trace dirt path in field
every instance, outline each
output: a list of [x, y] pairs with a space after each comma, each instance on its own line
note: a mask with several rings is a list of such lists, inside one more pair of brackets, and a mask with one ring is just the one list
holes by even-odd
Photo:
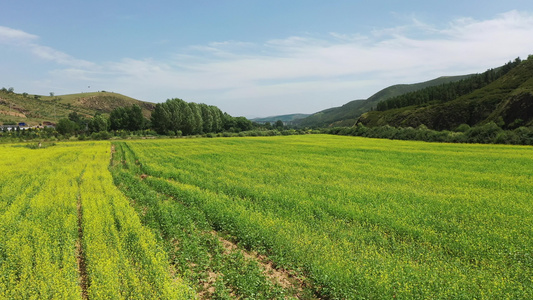
[[[88, 278], [85, 258], [83, 246], [83, 230], [82, 226], [83, 218], [82, 203], [82, 199], [80, 194], [78, 194], [77, 205], [77, 218], [78, 234], [78, 238], [76, 242], [76, 252], [77, 262], [79, 273], [79, 279], [81, 291], [81, 296], [83, 300], [88, 299]], [[80, 184], [83, 172], [78, 181], [78, 185]]]
[[[238, 248], [237, 244], [222, 237], [215, 231], [211, 232], [222, 244], [225, 250], [225, 254], [229, 254], [239, 250], [245, 258], [255, 261], [264, 269], [263, 274], [272, 282], [277, 284], [286, 289], [296, 290], [298, 294], [303, 291], [306, 284], [295, 272], [276, 267], [273, 262], [269, 260], [267, 256], [258, 254], [259, 253], [246, 251]], [[299, 295], [295, 295], [299, 298]]]

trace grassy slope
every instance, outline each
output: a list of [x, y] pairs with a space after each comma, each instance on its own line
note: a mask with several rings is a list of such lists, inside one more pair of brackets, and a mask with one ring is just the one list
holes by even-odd
[[341, 126], [349, 126], [353, 125], [359, 116], [375, 107], [378, 102], [397, 96], [425, 88], [430, 86], [434, 86], [456, 81], [466, 78], [471, 75], [465, 75], [461, 76], [450, 76], [440, 77], [429, 81], [413, 84], [401, 84], [388, 87], [378, 92], [366, 100], [353, 100], [340, 107], [331, 108], [316, 113], [306, 118], [297, 121], [298, 124], [302, 126], [326, 126], [330, 125]]
[[446, 103], [433, 103], [417, 106], [406, 107], [379, 112], [373, 111], [362, 115], [359, 121], [368, 126], [379, 126], [388, 124], [394, 126], [409, 126], [416, 127], [422, 124], [436, 130], [453, 129], [462, 124], [474, 125], [491, 121], [499, 122], [503, 121], [507, 125], [513, 124], [518, 119], [523, 119], [522, 125], [533, 125], [533, 59], [529, 59], [499, 79], [485, 87]]
[[7, 122], [25, 122], [29, 124], [34, 125], [47, 121], [55, 122], [58, 119], [67, 117], [69, 113], [76, 112], [87, 117], [93, 116], [97, 111], [106, 114], [110, 113], [114, 108], [124, 106], [130, 106], [137, 103], [143, 110], [144, 117], [149, 117], [152, 110], [153, 110], [154, 104], [137, 100], [120, 94], [107, 92], [101, 92], [74, 94], [55, 96], [41, 96], [38, 100], [32, 94], [25, 97], [21, 94], [11, 93], [7, 93], [0, 91], [0, 123]]

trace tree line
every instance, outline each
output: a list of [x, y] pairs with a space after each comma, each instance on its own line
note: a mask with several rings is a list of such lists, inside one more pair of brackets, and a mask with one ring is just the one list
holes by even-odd
[[504, 130], [494, 122], [487, 123], [471, 127], [467, 124], [462, 124], [452, 131], [446, 130], [441, 131], [429, 129], [426, 125], [421, 125], [416, 128], [410, 127], [394, 127], [389, 125], [374, 127], [367, 127], [360, 123], [352, 127], [339, 127], [323, 129], [324, 133], [330, 134], [356, 136], [375, 138], [402, 140], [414, 140], [430, 142], [461, 143], [505, 144], [524, 145], [533, 145], [533, 127], [529, 127], [521, 126], [512, 130]]
[[379, 102], [376, 109], [382, 111], [416, 105], [420, 105], [435, 101], [444, 102], [448, 102], [462, 96], [484, 87], [506, 74], [522, 62], [520, 58], [516, 58], [513, 62], [510, 61], [502, 67], [495, 69], [490, 69], [483, 73], [474, 75], [468, 78], [455, 82], [448, 83], [437, 86], [428, 87], [423, 89], [398, 96]]
[[117, 107], [107, 116], [98, 111], [91, 117], [75, 112], [69, 113], [67, 117], [59, 119], [53, 128], [32, 129], [8, 131], [0, 131], [0, 137], [25, 140], [54, 138], [61, 139], [76, 136], [79, 140], [90, 139], [108, 139], [114, 136], [124, 137], [131, 135], [151, 136], [160, 135], [174, 136], [191, 135], [204, 135], [209, 137], [220, 136], [255, 136], [289, 134], [301, 134], [292, 131], [280, 120], [272, 124], [268, 123], [262, 124], [255, 123], [244, 117], [234, 117], [222, 111], [216, 106], [192, 102], [187, 102], [178, 98], [172, 98], [163, 103], [156, 104], [149, 118], [145, 117], [140, 106], [136, 104], [125, 107]]
[[88, 119], [74, 112], [70, 113], [67, 118], [60, 119], [56, 125], [57, 132], [63, 135], [86, 134], [113, 131], [124, 131], [135, 132], [145, 130], [150, 130], [158, 134], [174, 136], [218, 133], [223, 131], [232, 132], [237, 132], [250, 130], [255, 127], [252, 122], [244, 117], [233, 117], [223, 112], [216, 106], [185, 101], [178, 98], [172, 98], [163, 103], [157, 104], [149, 119], [145, 118], [140, 107], [135, 104], [131, 106], [115, 108], [108, 117], [98, 112], [93, 117]]

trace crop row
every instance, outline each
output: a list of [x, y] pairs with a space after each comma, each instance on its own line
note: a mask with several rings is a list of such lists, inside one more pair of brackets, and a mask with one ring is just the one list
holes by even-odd
[[141, 167], [126, 143], [114, 143], [117, 150], [113, 160], [112, 173], [116, 184], [131, 200], [142, 222], [159, 236], [159, 240], [171, 258], [171, 265], [176, 274], [183, 276], [194, 286], [202, 299], [229, 299], [233, 298], [256, 299], [286, 299], [308, 295], [312, 292], [302, 290], [297, 279], [292, 276], [286, 275], [283, 284], [266, 270], [265, 262], [255, 256], [233, 246], [231, 241], [224, 240], [225, 236], [220, 235], [213, 231], [203, 212], [163, 193], [155, 191], [148, 183], [152, 180], [141, 175]]
[[143, 182], [159, 193], [169, 195], [186, 205], [203, 213], [213, 229], [230, 234], [244, 247], [264, 253], [281, 267], [305, 271], [319, 295], [332, 298], [379, 298], [402, 297], [440, 298], [530, 298], [533, 294], [532, 276], [533, 222], [533, 157], [531, 148], [523, 147], [437, 144], [316, 135], [246, 139], [213, 139], [166, 141], [133, 141], [125, 143], [132, 153], [130, 159], [138, 162], [139, 172], [149, 176]]
[[179, 279], [174, 280], [170, 277], [167, 257], [157, 245], [153, 234], [142, 226], [128, 200], [114, 186], [111, 175], [107, 169], [110, 157], [110, 143], [67, 143], [39, 149], [7, 145], [1, 147], [6, 159], [0, 162], [0, 249], [0, 298], [13, 299], [77, 299], [81, 298], [100, 299], [168, 299], [189, 298], [193, 296], [189, 288]]

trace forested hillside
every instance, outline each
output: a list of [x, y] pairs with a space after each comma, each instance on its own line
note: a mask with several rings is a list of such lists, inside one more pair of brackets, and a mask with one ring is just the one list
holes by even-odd
[[505, 129], [512, 129], [525, 125], [533, 125], [533, 56], [523, 62], [518, 59], [496, 70], [491, 70], [462, 81], [425, 89], [386, 100], [378, 104], [378, 111], [371, 111], [361, 116], [358, 122], [366, 126], [378, 126], [389, 125], [399, 127], [416, 127], [424, 125], [431, 129], [440, 130], [453, 130], [463, 123], [470, 126], [481, 125], [492, 121]]
[[353, 126], [358, 118], [364, 113], [368, 111], [374, 110], [379, 102], [390, 98], [429, 87], [445, 84], [451, 82], [455, 82], [467, 78], [472, 75], [463, 75], [461, 76], [445, 76], [424, 82], [413, 84], [399, 84], [388, 87], [378, 92], [365, 100], [354, 100], [347, 103], [340, 107], [330, 108], [316, 113], [306, 118], [294, 121], [296, 124], [303, 127], [347, 126]]

